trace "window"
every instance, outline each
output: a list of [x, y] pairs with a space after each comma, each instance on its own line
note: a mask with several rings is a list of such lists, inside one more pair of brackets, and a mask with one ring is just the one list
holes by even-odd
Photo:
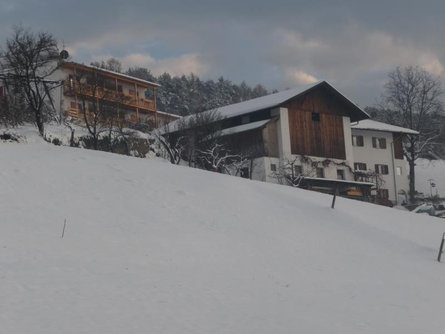
[[241, 168], [240, 171], [240, 176], [243, 178], [247, 178], [248, 180], [249, 176], [249, 168], [247, 167], [243, 167], [245, 168]]
[[316, 122], [320, 122], [320, 113], [316, 112], [312, 112], [312, 121]]
[[388, 165], [380, 164], [376, 164], [375, 167], [375, 172], [378, 174], [386, 175], [390, 173], [389, 172]]
[[386, 149], [386, 139], [384, 138], [379, 138], [379, 147], [382, 149]]
[[122, 93], [123, 92], [123, 88], [122, 85], [118, 84], [117, 89], [118, 92]]
[[354, 146], [363, 147], [364, 145], [364, 141], [363, 136], [359, 135], [352, 135], [352, 145]]
[[270, 167], [271, 171], [275, 172], [276, 170], [276, 164], [271, 164]]
[[358, 162], [359, 163], [354, 163], [354, 169], [357, 171], [365, 171], [367, 170], [367, 166], [366, 163], [362, 163]]
[[295, 165], [293, 166], [294, 170], [294, 175], [297, 176], [303, 174], [303, 170], [301, 165]]
[[136, 94], [135, 90], [131, 90], [130, 88], [129, 93], [129, 95], [135, 96]]
[[345, 180], [345, 171], [342, 169], [337, 169], [337, 179], [340, 180]]
[[396, 167], [396, 175], [401, 176], [402, 174], [402, 168], [400, 167]]
[[372, 137], [372, 144], [373, 148], [386, 149], [386, 140], [387, 139], [383, 138]]
[[0, 98], [4, 97], [4, 89], [1, 85], [0, 88]]
[[318, 167], [316, 169], [316, 177], [319, 178], [324, 178], [324, 168]]

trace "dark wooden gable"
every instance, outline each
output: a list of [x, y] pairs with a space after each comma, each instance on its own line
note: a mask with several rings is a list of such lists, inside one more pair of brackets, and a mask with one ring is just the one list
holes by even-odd
[[403, 134], [397, 133], [393, 133], [394, 152], [394, 155], [395, 159], [404, 159], [403, 148]]
[[350, 111], [342, 98], [336, 92], [325, 86], [320, 85], [284, 103], [282, 106], [288, 109], [291, 147], [291, 154], [306, 155], [329, 158], [346, 159], [344, 136], [343, 121], [342, 116], [350, 116]]

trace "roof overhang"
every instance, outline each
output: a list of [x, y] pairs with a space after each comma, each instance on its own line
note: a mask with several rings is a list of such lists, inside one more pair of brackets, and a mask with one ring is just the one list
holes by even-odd
[[145, 87], [153, 87], [153, 86], [157, 87], [161, 86], [159, 84], [148, 81], [113, 71], [100, 68], [95, 66], [76, 63], [77, 62], [62, 62], [62, 68], [76, 69], [82, 69], [88, 72], [96, 71], [101, 72], [105, 75], [113, 76], [123, 81], [129, 82], [131, 83], [136, 82], [140, 84]]
[[400, 134], [415, 135], [419, 135], [419, 132], [411, 129], [393, 125], [373, 120], [369, 119], [368, 120], [364, 120], [355, 124], [351, 124], [351, 130], [359, 130], [378, 131], [396, 133]]

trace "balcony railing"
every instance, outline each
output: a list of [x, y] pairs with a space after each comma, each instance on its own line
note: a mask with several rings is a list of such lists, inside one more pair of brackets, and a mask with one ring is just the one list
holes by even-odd
[[155, 111], [155, 105], [153, 100], [142, 98], [132, 95], [124, 94], [123, 92], [119, 92], [115, 90], [108, 89], [101, 87], [94, 87], [93, 85], [87, 84], [65, 83], [63, 89], [64, 87], [64, 95], [70, 96], [79, 95], [87, 96], [93, 98], [102, 99], [107, 101], [119, 103], [139, 108]]

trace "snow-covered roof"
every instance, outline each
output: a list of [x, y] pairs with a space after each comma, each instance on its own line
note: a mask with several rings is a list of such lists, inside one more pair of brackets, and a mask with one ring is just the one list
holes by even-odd
[[73, 62], [65, 62], [65, 64], [70, 64], [74, 65], [81, 66], [92, 69], [108, 73], [125, 78], [130, 80], [152, 85], [159, 87], [160, 85], [156, 83], [141, 79], [131, 76], [121, 73], [101, 68], [95, 66], [82, 64]]
[[179, 119], [180, 118], [182, 118], [182, 116], [175, 114], [162, 111], [158, 110], [157, 109], [157, 113], [160, 114], [168, 116], [175, 117]]
[[269, 119], [265, 120], [263, 120], [251, 123], [241, 125], [225, 129], [224, 129], [220, 132], [220, 136], [230, 135], [234, 134], [248, 131], [256, 129], [261, 127], [268, 123], [271, 120]]
[[365, 119], [367, 120], [362, 120], [354, 124], [351, 124], [351, 129], [369, 130], [381, 131], [397, 133], [412, 134], [416, 134], [418, 136], [419, 132], [414, 130], [393, 125], [369, 119]]
[[[230, 118], [250, 113], [256, 111], [277, 107], [293, 98], [305, 93], [319, 86], [325, 86], [334, 92], [343, 99], [343, 101], [351, 106], [353, 110], [353, 113], [350, 118], [354, 121], [362, 119], [369, 118], [369, 115], [355, 104], [348, 99], [331, 85], [327, 81], [323, 81], [310, 86], [309, 86], [302, 90], [301, 87], [291, 89], [268, 95], [242, 102], [220, 107], [216, 109], [222, 118]], [[170, 131], [176, 131], [176, 127], [178, 123], [174, 122], [170, 123]], [[184, 117], [184, 120], [194, 116], [192, 115]], [[210, 112], [215, 110], [211, 110], [203, 112]]]

